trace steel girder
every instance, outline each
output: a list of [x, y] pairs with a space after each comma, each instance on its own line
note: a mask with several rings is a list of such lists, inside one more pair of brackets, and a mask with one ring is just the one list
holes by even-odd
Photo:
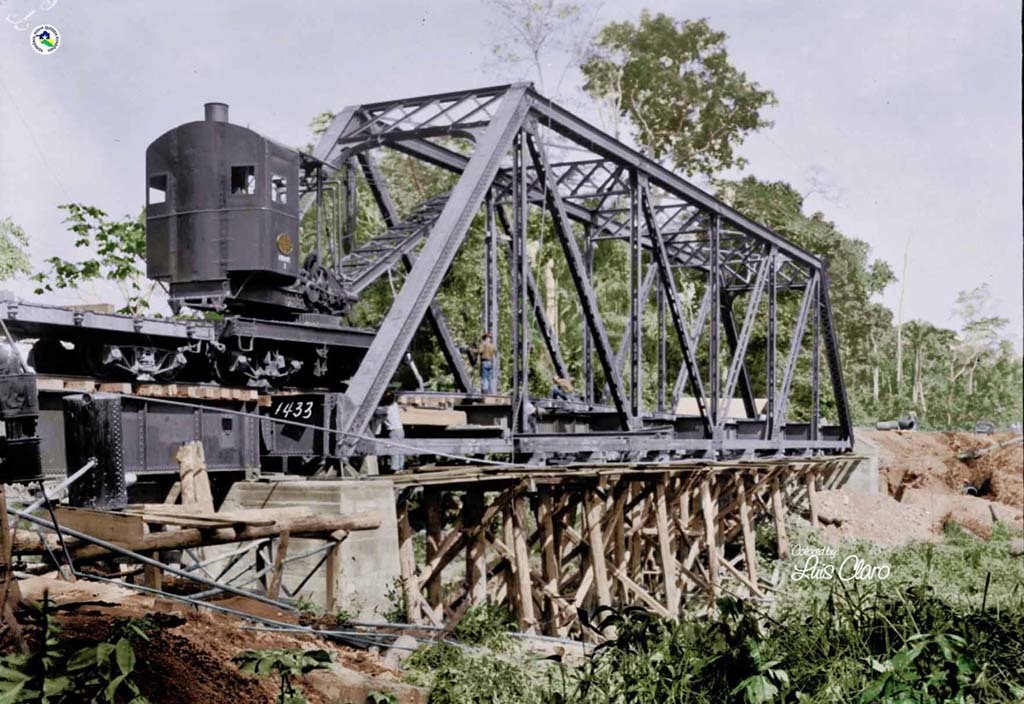
[[[672, 384], [672, 413], [689, 386], [704, 439], [687, 441], [687, 447], [737, 448], [737, 440], [729, 435], [730, 401], [738, 386], [746, 418], [759, 419], [748, 362], [751, 340], [766, 318], [764, 390], [767, 402], [762, 439], [750, 445], [751, 451], [802, 447], [830, 451], [853, 440], [829, 297], [827, 272], [821, 260], [531, 90], [520, 83], [349, 107], [334, 119], [313, 155], [331, 169], [358, 160], [383, 214], [388, 207], [381, 178], [366, 166], [370, 150], [386, 147], [460, 176], [439, 216], [407, 257], [414, 262], [364, 361], [349, 383], [341, 431], [360, 436], [423, 314], [431, 314], [431, 304], [475, 214], [486, 201], [487, 256], [481, 271], [485, 281], [484, 327], [497, 334], [497, 242], [499, 229], [507, 236], [515, 323], [516, 403], [520, 410], [528, 388], [529, 311], [559, 375], [569, 371], [531, 271], [525, 249], [526, 210], [534, 206], [549, 211], [572, 280], [583, 323], [584, 400], [593, 403], [593, 354], [597, 355], [621, 429], [631, 433], [655, 422], [644, 408], [641, 350], [645, 333], [640, 323], [656, 280], [658, 378], [652, 381], [661, 411], [668, 390], [666, 332], [670, 332], [681, 367]], [[619, 239], [628, 245], [630, 303], [625, 335], [613, 345], [600, 311], [595, 286], [594, 256], [596, 243]], [[801, 359], [810, 356], [811, 394], [810, 429], [799, 440], [787, 429], [790, 391]], [[802, 297], [782, 369], [777, 368], [779, 298], [800, 290]], [[819, 433], [821, 359], [827, 363], [839, 430]], [[687, 269], [704, 281], [705, 297], [689, 323], [677, 278]], [[520, 411], [516, 417], [517, 449], [530, 446]], [[739, 330], [733, 318], [733, 300], [745, 295], [746, 307]], [[580, 158], [558, 159], [566, 142], [591, 154]], [[439, 138], [465, 139], [473, 144], [466, 155]], [[811, 327], [810, 354], [803, 345], [807, 326]], [[628, 349], [630, 384], [622, 378]], [[393, 207], [385, 222], [394, 225]], [[504, 207], [514, 210], [511, 224]]]

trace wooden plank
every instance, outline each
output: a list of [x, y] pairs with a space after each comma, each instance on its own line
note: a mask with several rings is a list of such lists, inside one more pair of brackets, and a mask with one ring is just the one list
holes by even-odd
[[738, 515], [743, 538], [744, 558], [748, 577], [753, 589], [754, 595], [760, 595], [761, 591], [757, 585], [757, 563], [755, 539], [752, 523], [750, 501], [747, 489], [747, 477], [745, 472], [740, 472], [734, 477], [738, 501]]
[[780, 472], [776, 471], [773, 475], [771, 482], [771, 496], [772, 510], [776, 532], [778, 558], [783, 559], [787, 557], [789, 548], [786, 530], [785, 504], [783, 498], [779, 476]]
[[0, 484], [0, 549], [0, 623], [9, 631], [23, 653], [28, 653], [28, 647], [23, 637], [20, 625], [16, 617], [14, 608], [21, 600], [20, 588], [13, 572], [13, 538], [11, 530], [11, 525], [7, 516], [7, 508], [4, 484]]
[[671, 539], [668, 517], [665, 478], [663, 477], [655, 481], [655, 513], [657, 532], [658, 548], [663, 575], [665, 591], [666, 608], [671, 615], [677, 613], [680, 601], [680, 593], [678, 588], [675, 561], [672, 550]]
[[182, 488], [182, 505], [193, 505], [200, 510], [212, 513], [214, 509], [213, 499], [206, 467], [203, 446], [201, 442], [191, 442], [183, 445], [178, 451], [175, 458], [179, 465]]
[[399, 502], [398, 511], [399, 556], [400, 572], [406, 603], [406, 617], [410, 623], [419, 623], [421, 610], [417, 606], [417, 597], [422, 598], [417, 587], [415, 573], [416, 567], [414, 549], [414, 535], [410, 525], [408, 498]]
[[[283, 531], [280, 536], [277, 542], [271, 580], [267, 594], [271, 599], [278, 599], [280, 593], [284, 570], [284, 561], [287, 557], [289, 544], [289, 531]], [[334, 552], [334, 548], [331, 548], [331, 552]]]
[[94, 392], [97, 386], [95, 382], [90, 380], [65, 380], [63, 383], [64, 390], [88, 393]]
[[144, 521], [141, 517], [120, 512], [98, 511], [90, 509], [56, 506], [55, 513], [59, 524], [103, 540], [115, 541], [119, 543], [134, 543], [143, 541], [145, 533]]
[[525, 526], [526, 498], [520, 494], [513, 499], [512, 510], [512, 516], [517, 583], [519, 592], [519, 613], [521, 630], [528, 633], [535, 633], [537, 624], [533, 599], [531, 574], [528, 550], [524, 532]]
[[65, 387], [65, 383], [63, 379], [41, 376], [37, 376], [36, 385], [38, 390], [63, 390]]
[[181, 493], [181, 481], [175, 481], [164, 500], [164, 505], [175, 505], [180, 497]]
[[705, 544], [707, 552], [708, 571], [712, 589], [711, 597], [716, 599], [718, 595], [719, 573], [719, 559], [717, 539], [717, 511], [711, 496], [711, 476], [707, 474], [702, 479], [700, 486], [701, 507], [705, 531]]
[[330, 614], [335, 613], [338, 609], [338, 587], [341, 575], [341, 543], [336, 541], [328, 551], [325, 567], [325, 610]]
[[104, 383], [100, 383], [98, 389], [100, 392], [121, 394], [132, 394], [133, 392], [132, 384], [128, 382], [106, 382]]
[[816, 529], [820, 526], [818, 513], [817, 492], [817, 478], [815, 470], [811, 469], [805, 472], [804, 479], [806, 487], [810, 519], [812, 529]]
[[602, 606], [611, 605], [611, 598], [610, 585], [604, 551], [604, 539], [601, 524], [601, 520], [604, 507], [604, 501], [596, 491], [588, 491], [586, 501], [587, 507], [587, 524], [590, 561], [593, 567], [594, 580], [597, 593], [598, 604]]
[[465, 411], [430, 409], [411, 407], [400, 408], [400, 418], [404, 426], [405, 425], [446, 427], [452, 425], [467, 425], [467, 415]]
[[485, 527], [479, 523], [484, 512], [484, 500], [482, 491], [469, 489], [463, 496], [463, 528], [470, 533], [466, 551], [466, 560], [467, 594], [470, 605], [483, 604], [487, 599], [487, 580], [486, 543]]
[[[425, 556], [428, 563], [438, 557], [442, 552], [442, 533], [444, 522], [444, 515], [442, 503], [443, 494], [435, 489], [428, 489], [423, 492], [426, 526], [426, 549]], [[442, 592], [441, 577], [440, 573], [435, 576], [431, 576], [426, 582], [426, 598], [432, 609], [439, 609], [442, 604]]]
[[[559, 568], [556, 554], [553, 515], [553, 501], [551, 495], [548, 491], [542, 491], [539, 496], [537, 520], [540, 537], [540, 545], [543, 586], [545, 594], [559, 595]], [[556, 620], [556, 605], [553, 597], [549, 596], [545, 601], [544, 616], [544, 632], [548, 635], [558, 635]]]
[[[161, 591], [163, 584], [163, 570], [159, 567], [148, 564], [143, 565], [143, 585], [151, 589]], [[159, 559], [158, 554], [149, 555], [155, 559]]]

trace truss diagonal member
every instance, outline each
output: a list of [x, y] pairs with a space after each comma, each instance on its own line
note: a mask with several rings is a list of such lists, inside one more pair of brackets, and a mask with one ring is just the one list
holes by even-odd
[[805, 288], [797, 318], [792, 335], [783, 375], [781, 387], [778, 391], [776, 412], [773, 420], [773, 427], [772, 438], [779, 438], [782, 426], [786, 423], [790, 388], [806, 327], [812, 302], [816, 299], [815, 290], [818, 280], [816, 274]]
[[747, 305], [743, 324], [733, 352], [733, 358], [728, 370], [724, 395], [724, 406], [720, 414], [719, 421], [720, 425], [728, 415], [729, 409], [741, 371], [745, 362], [746, 352], [756, 320], [757, 314], [766, 284], [770, 258], [764, 257], [758, 268], [752, 291]]
[[564, 251], [570, 273], [577, 291], [583, 312], [591, 331], [594, 345], [608, 381], [609, 389], [621, 423], [624, 429], [631, 430], [635, 429], [636, 419], [630, 414], [629, 403], [620, 372], [616, 366], [606, 328], [598, 308], [596, 295], [587, 276], [585, 263], [556, 184], [549, 170], [546, 152], [538, 146], [532, 134], [527, 134], [526, 141], [540, 180], [546, 184], [546, 205], [551, 213], [555, 230]]
[[825, 345], [835, 404], [838, 416], [838, 420], [844, 437], [852, 447], [854, 440], [852, 421], [850, 413], [847, 394], [842, 374], [838, 335], [835, 326], [830, 298], [830, 279], [827, 265], [819, 270], [820, 282], [820, 308], [822, 331], [822, 340]]
[[425, 241], [419, 257], [394, 300], [363, 360], [352, 377], [343, 399], [338, 428], [343, 432], [344, 454], [350, 453], [355, 445], [354, 435], [364, 432], [387, 386], [401, 362], [411, 340], [435, 296], [491, 186], [500, 164], [529, 110], [526, 85], [518, 84], [508, 89], [494, 118], [483, 133], [472, 156]]
[[[690, 338], [695, 341], [699, 340], [703, 333], [710, 312], [711, 300], [710, 290], [708, 288], [705, 293], [695, 319], [692, 324]], [[673, 390], [673, 410], [677, 407], [680, 400], [685, 389], [686, 384], [689, 379], [688, 367], [685, 358], [681, 363], [676, 379]]]
[[[472, 392], [476, 390], [471, 376], [466, 367], [461, 353], [439, 303], [435, 299], [430, 302], [426, 316], [432, 331], [440, 343], [442, 352], [447, 364], [453, 375], [453, 381], [458, 389], [465, 392]], [[388, 227], [394, 227], [399, 221], [398, 213], [376, 161], [369, 152], [361, 152], [357, 157], [373, 196]], [[412, 250], [402, 252], [401, 258], [402, 263], [407, 272], [412, 270], [416, 257]]]
[[706, 436], [710, 438], [712, 434], [711, 422], [705, 405], [704, 390], [695, 354], [695, 350], [686, 328], [686, 324], [680, 304], [674, 276], [670, 263], [667, 250], [659, 231], [650, 197], [649, 183], [643, 177], [640, 188], [642, 197], [641, 202], [647, 225], [648, 235], [653, 248], [654, 258], [659, 271], [672, 320], [681, 350], [687, 373], [693, 382], [694, 396], [699, 411]]
[[[529, 302], [533, 312], [536, 324], [547, 349], [558, 376], [563, 377], [568, 377], [568, 368], [564, 360], [558, 341], [551, 324], [547, 317], [543, 302], [540, 296], [538, 288], [527, 258], [526, 267], [526, 279]], [[498, 223], [508, 240], [508, 253], [511, 257], [512, 237], [512, 231], [507, 212], [504, 206], [497, 206], [496, 211]]]

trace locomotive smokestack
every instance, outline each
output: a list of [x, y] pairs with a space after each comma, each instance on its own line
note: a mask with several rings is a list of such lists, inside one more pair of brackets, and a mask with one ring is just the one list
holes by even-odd
[[225, 103], [212, 102], [204, 104], [205, 110], [205, 120], [215, 122], [229, 122], [228, 114], [229, 106]]

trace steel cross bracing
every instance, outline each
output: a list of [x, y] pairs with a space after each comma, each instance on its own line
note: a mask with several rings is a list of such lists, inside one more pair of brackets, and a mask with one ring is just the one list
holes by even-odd
[[[470, 438], [440, 434], [415, 440], [424, 453], [504, 454], [553, 461], [584, 457], [616, 458], [838, 452], [852, 448], [852, 430], [829, 297], [827, 271], [823, 261], [535, 92], [529, 84], [513, 84], [348, 107], [335, 117], [311, 156], [326, 168], [342, 170], [351, 201], [357, 169], [372, 191], [388, 229], [345, 253], [338, 273], [354, 295], [387, 272], [404, 265], [408, 271], [360, 366], [349, 380], [338, 420], [343, 454], [387, 453], [386, 443], [367, 438], [369, 424], [418, 327], [426, 317], [438, 334], [459, 388], [472, 390], [468, 370], [435, 298], [477, 215], [486, 226], [486, 260], [479, 263], [485, 294], [480, 315], [484, 328], [498, 334], [499, 310], [512, 309], [514, 341], [499, 339], [499, 367], [515, 370], [503, 431]], [[560, 294], [574, 302], [582, 321], [583, 360], [566, 358], [554, 320], [549, 321], [527, 249], [537, 234], [526, 224], [542, 214], [560, 247], [573, 288]], [[389, 149], [459, 176], [454, 187], [400, 220], [372, 153]], [[569, 401], [533, 400], [538, 413], [528, 419], [530, 337], [536, 330], [554, 375], [579, 374], [580, 397]], [[609, 326], [611, 312], [596, 287], [610, 276], [627, 283], [629, 299], [624, 326]], [[628, 251], [622, 271], [603, 271], [595, 265], [597, 249], [612, 246]], [[642, 373], [645, 338], [656, 336], [657, 379]], [[498, 285], [499, 255], [507, 258], [512, 285], [504, 294]], [[795, 404], [790, 396], [797, 384], [811, 385], [811, 404]], [[639, 324], [646, 311], [656, 312], [657, 326]], [[823, 360], [831, 383], [825, 388], [819, 384]], [[609, 406], [595, 399], [594, 388], [604, 388]], [[794, 311], [781, 321], [780, 308]]]

